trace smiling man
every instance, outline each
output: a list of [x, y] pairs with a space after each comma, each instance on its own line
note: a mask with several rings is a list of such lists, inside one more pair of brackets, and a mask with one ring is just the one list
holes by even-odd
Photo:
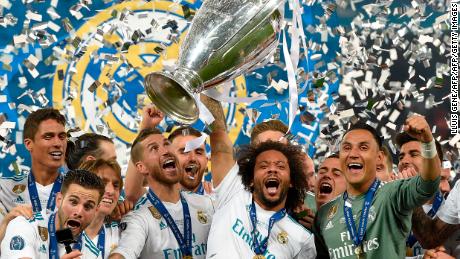
[[202, 181], [203, 180], [203, 176], [207, 169], [208, 158], [207, 157], [204, 142], [190, 150], [185, 152], [186, 145], [191, 141], [201, 137], [202, 133], [190, 127], [182, 127], [173, 131], [168, 137], [168, 139], [171, 143], [172, 149], [174, 153], [178, 158], [180, 167], [183, 169], [184, 173], [180, 183], [183, 189], [189, 191], [199, 194], [204, 194], [204, 189]]
[[383, 156], [381, 149], [382, 141], [375, 129], [366, 124], [359, 123], [352, 126], [343, 137], [340, 147], [340, 159], [341, 167], [347, 181], [347, 188], [343, 195], [328, 203], [323, 205], [318, 212], [315, 224], [317, 236], [317, 249], [319, 258], [404, 258], [406, 252], [405, 247], [405, 241], [410, 231], [412, 210], [430, 199], [436, 191], [439, 184], [440, 162], [437, 155], [433, 137], [428, 124], [422, 116], [412, 116], [405, 121], [404, 129], [408, 134], [422, 142], [423, 148], [422, 156], [426, 165], [418, 176], [405, 180], [400, 180], [382, 184], [376, 177], [376, 168], [378, 163], [382, 162]]
[[307, 186], [306, 177], [303, 166], [303, 153], [296, 147], [278, 142], [266, 141], [254, 146], [250, 146], [240, 151], [240, 156], [238, 160], [239, 170], [236, 165], [228, 172], [215, 190], [216, 194], [217, 209], [209, 235], [207, 258], [230, 259], [245, 258], [315, 258], [316, 253], [312, 234], [292, 219], [287, 213], [303, 203]]
[[330, 201], [339, 195], [343, 193], [346, 189], [346, 181], [342, 171], [339, 156], [334, 154], [326, 158], [321, 164], [318, 171], [315, 196], [316, 200], [316, 207], [319, 208], [324, 204]]
[[[96, 209], [104, 193], [104, 184], [102, 180], [94, 174], [84, 170], [75, 170], [67, 173], [63, 181], [61, 192], [57, 192], [56, 203], [58, 208], [56, 212], [48, 215], [44, 211], [35, 213], [33, 218], [29, 220], [21, 216], [17, 217], [9, 223], [5, 236], [1, 244], [2, 258], [14, 259], [41, 258], [60, 259], [81, 258], [87, 259], [94, 258], [102, 258], [99, 253], [94, 252], [96, 248], [88, 242], [89, 238], [82, 232], [88, 226], [95, 216]], [[70, 253], [66, 255], [66, 250], [63, 245], [57, 243], [56, 234], [56, 230], [60, 230], [66, 228], [70, 228], [73, 238], [81, 249], [75, 249]]]
[[65, 117], [58, 112], [60, 111], [50, 108], [44, 108], [31, 113], [27, 118], [24, 127], [24, 145], [29, 152], [31, 157], [31, 172], [27, 173], [19, 172], [15, 175], [11, 176], [2, 176], [0, 179], [0, 199], [8, 212], [18, 205], [31, 204], [34, 212], [40, 212], [45, 208], [49, 213], [55, 210], [55, 204], [56, 194], [60, 191], [63, 177], [58, 170], [64, 163], [67, 141], [67, 136], [65, 130]]
[[210, 197], [181, 191], [180, 181], [183, 176], [183, 172], [179, 166], [179, 161], [172, 151], [169, 142], [157, 128], [142, 130], [134, 141], [131, 150], [131, 158], [138, 172], [147, 178], [149, 189], [146, 197], [142, 197], [136, 205], [135, 210], [126, 215], [122, 220], [121, 234], [119, 245], [110, 256], [110, 258], [178, 258], [205, 258], [208, 235], [214, 210]]

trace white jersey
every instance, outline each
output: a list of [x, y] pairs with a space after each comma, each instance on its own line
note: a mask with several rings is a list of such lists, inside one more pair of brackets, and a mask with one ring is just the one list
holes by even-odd
[[457, 181], [455, 185], [450, 192], [448, 197], [445, 202], [440, 208], [437, 214], [437, 215], [440, 219], [446, 223], [451, 224], [460, 224], [460, 185], [459, 187], [460, 181]]
[[[49, 215], [46, 215], [46, 210], [42, 210], [44, 211], [35, 213], [33, 218], [30, 221], [20, 215], [14, 219], [8, 224], [5, 236], [1, 243], [1, 259], [14, 259], [26, 257], [36, 259], [49, 259], [49, 250], [50, 236], [48, 230]], [[102, 259], [101, 254], [98, 248], [94, 246], [86, 234], [82, 232], [82, 259]], [[59, 244], [58, 245], [59, 258], [66, 253], [65, 249], [63, 245]]]
[[4, 217], [5, 217], [8, 212], [7, 213], [6, 209], [0, 199], [0, 223], [2, 222]]
[[[3, 205], [7, 212], [11, 211], [15, 207], [18, 205], [31, 204], [29, 192], [28, 187], [28, 173], [24, 173], [11, 177], [0, 177], [0, 199]], [[42, 209], [46, 208], [51, 191], [53, 187], [54, 183], [46, 186], [36, 183], [36, 186], [40, 201]]]
[[[252, 225], [249, 214], [249, 208], [252, 203], [252, 193], [245, 190], [238, 172], [239, 168], [236, 164], [225, 177], [218, 187], [215, 189], [216, 211], [209, 235], [207, 258], [218, 259], [229, 259], [252, 258], [256, 255], [251, 247], [253, 242], [252, 231]], [[274, 224], [268, 239], [268, 246], [265, 258], [270, 259], [295, 258], [304, 259], [316, 257], [316, 252], [313, 234], [287, 215], [279, 221]], [[276, 212], [264, 210], [256, 204], [257, 224], [257, 230], [263, 238], [267, 237], [269, 218]]]
[[[110, 254], [118, 245], [120, 237], [119, 225], [117, 222], [114, 222], [110, 223], [104, 224], [105, 237], [105, 241], [104, 254], [103, 259], [104, 259], [108, 258]], [[92, 244], [92, 246], [97, 247], [98, 247], [99, 234], [94, 237], [94, 238], [89, 240]]]
[[[182, 258], [182, 254], [180, 248], [172, 231], [169, 227], [164, 217], [160, 216], [148, 199], [144, 195], [137, 204], [135, 210], [130, 212], [122, 220], [120, 225], [121, 235], [119, 246], [112, 252], [121, 254], [126, 258], [162, 258], [169, 259]], [[208, 236], [214, 212], [214, 207], [210, 197], [187, 192], [182, 193], [187, 202], [190, 211], [192, 230], [192, 252], [193, 258], [205, 258]], [[182, 204], [180, 200], [176, 203], [163, 203], [177, 225], [183, 236], [184, 222]]]

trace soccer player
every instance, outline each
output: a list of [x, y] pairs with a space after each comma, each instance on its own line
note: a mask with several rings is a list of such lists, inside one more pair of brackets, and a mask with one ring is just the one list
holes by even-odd
[[[168, 138], [171, 142], [174, 154], [178, 157], [181, 170], [185, 172], [180, 182], [183, 189], [188, 191], [195, 192], [199, 194], [204, 194], [205, 190], [202, 181], [203, 175], [207, 169], [207, 165], [208, 159], [206, 155], [205, 147], [204, 143], [194, 149], [184, 153], [185, 147], [187, 142], [200, 137], [202, 133], [190, 127], [180, 127], [172, 132]], [[145, 189], [140, 187], [145, 178], [136, 173], [131, 161], [127, 171], [125, 191], [127, 199], [136, 203], [140, 197], [146, 193]], [[157, 126], [163, 118], [163, 113], [153, 106], [149, 106], [144, 109], [143, 116], [143, 123], [141, 123], [143, 129], [153, 128]]]
[[423, 143], [423, 158], [425, 165], [420, 174], [410, 179], [395, 181], [383, 184], [376, 177], [376, 164], [384, 159], [381, 149], [382, 141], [375, 129], [364, 123], [355, 124], [345, 133], [340, 146], [340, 161], [347, 183], [347, 188], [343, 195], [324, 205], [318, 211], [315, 224], [315, 229], [318, 234], [317, 243], [318, 258], [404, 258], [406, 253], [405, 242], [411, 227], [411, 216], [412, 210], [429, 200], [436, 191], [439, 185], [440, 161], [436, 154], [436, 150], [433, 137], [429, 126], [424, 117], [414, 116], [407, 119], [403, 129], [410, 135]]
[[376, 172], [376, 176], [379, 180], [383, 182], [387, 182], [391, 181], [394, 175], [392, 171], [393, 169], [393, 163], [392, 156], [387, 147], [383, 145], [382, 147], [383, 155], [383, 161], [377, 163]]
[[338, 154], [332, 154], [323, 161], [319, 167], [318, 174], [317, 186], [315, 195], [316, 201], [316, 208], [320, 208], [324, 204], [330, 201], [339, 195], [341, 195], [346, 189], [346, 182], [345, 177], [343, 173]]
[[120, 234], [119, 225], [116, 221], [111, 221], [111, 215], [117, 207], [117, 205], [123, 185], [121, 174], [121, 169], [118, 163], [114, 160], [108, 160], [99, 159], [95, 160], [87, 160], [80, 165], [80, 169], [88, 171], [95, 174], [101, 178], [105, 185], [105, 192], [97, 209], [95, 217], [89, 226], [85, 229], [85, 233], [89, 238], [88, 242], [91, 242], [91, 246], [97, 247], [103, 259], [108, 258], [111, 252], [118, 244]]
[[[398, 177], [412, 177], [422, 170], [425, 165], [421, 155], [422, 151], [422, 143], [416, 139], [410, 136], [406, 133], [401, 133], [396, 136], [396, 144], [400, 147], [398, 168], [399, 172]], [[426, 213], [429, 217], [434, 218], [439, 210], [443, 205], [444, 199], [450, 191], [450, 186], [448, 181], [450, 177], [449, 171], [448, 173], [441, 169], [441, 177], [439, 185], [439, 188], [434, 197], [421, 207], [415, 209], [412, 219], [412, 223], [414, 230], [426, 230], [423, 224], [425, 220], [420, 220], [420, 213]], [[460, 236], [460, 231], [453, 233], [444, 244], [447, 250], [446, 252], [455, 256], [460, 256], [460, 247], [457, 249], [460, 244], [457, 240]], [[418, 242], [415, 235], [410, 235], [407, 241], [407, 245], [410, 249], [409, 256], [416, 256], [424, 254], [423, 245]], [[443, 155], [441, 146], [436, 140], [436, 148], [438, 156], [441, 162], [443, 159]]]
[[77, 138], [74, 142], [68, 141], [65, 161], [68, 168], [72, 170], [78, 168], [84, 161], [89, 160], [101, 159], [108, 160], [116, 160], [116, 155], [115, 146], [113, 140], [105, 136], [93, 133], [85, 133]]
[[178, 159], [170, 150], [170, 143], [163, 136], [158, 129], [152, 128], [150, 129], [142, 130], [134, 141], [131, 151], [131, 158], [139, 173], [147, 177], [149, 189], [146, 197], [140, 199], [135, 210], [125, 216], [122, 220], [122, 230], [119, 245], [111, 254], [110, 258], [191, 258], [205, 258], [208, 234], [214, 211], [213, 205], [209, 197], [188, 192], [181, 192], [180, 182], [183, 173], [180, 169]]
[[300, 148], [278, 142], [265, 141], [256, 145], [251, 145], [241, 151], [238, 161], [239, 168], [235, 165], [224, 177], [215, 190], [216, 194], [217, 210], [214, 216], [209, 236], [207, 258], [314, 258], [316, 254], [313, 235], [289, 216], [287, 212], [302, 204], [307, 187], [306, 176], [303, 166], [303, 154]]
[[204, 194], [205, 192], [204, 187], [202, 182], [203, 176], [207, 169], [208, 158], [207, 157], [204, 142], [192, 150], [185, 152], [186, 144], [193, 140], [202, 137], [202, 133], [191, 127], [180, 127], [172, 132], [167, 138], [171, 142], [171, 146], [174, 153], [178, 158], [179, 165], [183, 170], [183, 176], [180, 182], [183, 189], [200, 194]]
[[65, 117], [58, 112], [60, 111], [50, 108], [44, 108], [31, 113], [27, 118], [24, 127], [23, 137], [25, 146], [31, 156], [31, 172], [27, 173], [22, 173], [9, 177], [4, 175], [0, 179], [0, 199], [7, 211], [11, 211], [15, 206], [23, 204], [32, 204], [32, 208], [34, 212], [40, 212], [45, 209], [50, 213], [55, 210], [55, 204], [56, 194], [60, 191], [62, 183], [63, 177], [58, 170], [64, 163], [67, 141], [67, 136], [65, 130]]
[[[41, 258], [60, 259], [81, 258], [87, 259], [94, 258], [101, 258], [96, 247], [92, 246], [87, 235], [82, 232], [90, 223], [93, 219], [98, 205], [104, 193], [104, 184], [101, 179], [94, 174], [83, 170], [77, 170], [73, 171], [69, 171], [64, 178], [61, 191], [57, 193], [56, 202], [58, 208], [56, 212], [47, 215], [45, 210], [35, 213], [33, 218], [29, 220], [21, 216], [17, 217], [11, 221], [7, 228], [5, 236], [1, 244], [2, 258], [8, 259], [13, 258]], [[56, 237], [56, 231], [69, 228], [78, 248], [67, 254], [63, 244], [58, 244]]]

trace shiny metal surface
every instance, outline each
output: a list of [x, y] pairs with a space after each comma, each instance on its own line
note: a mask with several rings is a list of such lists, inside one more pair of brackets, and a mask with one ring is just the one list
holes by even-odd
[[145, 88], [148, 95], [158, 108], [171, 118], [183, 124], [190, 124], [196, 121], [199, 116], [198, 106], [193, 98], [193, 94], [236, 77], [248, 71], [272, 53], [277, 44], [277, 33], [281, 16], [277, 9], [286, 0], [207, 0], [197, 12], [186, 37], [181, 46], [177, 69], [171, 74], [156, 71], [145, 78]]

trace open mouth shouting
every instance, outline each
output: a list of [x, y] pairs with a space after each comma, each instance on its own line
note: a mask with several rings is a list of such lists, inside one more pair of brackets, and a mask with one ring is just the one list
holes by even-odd
[[318, 190], [319, 191], [319, 195], [328, 195], [332, 193], [333, 192], [333, 188], [332, 184], [326, 181], [321, 181]]
[[266, 180], [264, 184], [268, 194], [270, 195], [268, 196], [275, 196], [279, 191], [280, 182], [279, 179], [275, 178], [270, 178]]
[[354, 174], [362, 173], [363, 165], [363, 164], [356, 162], [352, 162], [354, 163], [349, 163], [347, 167], [348, 167], [348, 171]]
[[81, 232], [81, 222], [79, 220], [73, 219], [68, 219], [65, 224], [70, 230], [71, 228], [72, 233], [75, 235]]
[[169, 156], [164, 159], [161, 164], [162, 169], [167, 172], [175, 172], [177, 167], [176, 166], [176, 159], [173, 157]]
[[184, 170], [187, 177], [192, 180], [195, 180], [199, 167], [199, 165], [194, 163], [187, 165]]

